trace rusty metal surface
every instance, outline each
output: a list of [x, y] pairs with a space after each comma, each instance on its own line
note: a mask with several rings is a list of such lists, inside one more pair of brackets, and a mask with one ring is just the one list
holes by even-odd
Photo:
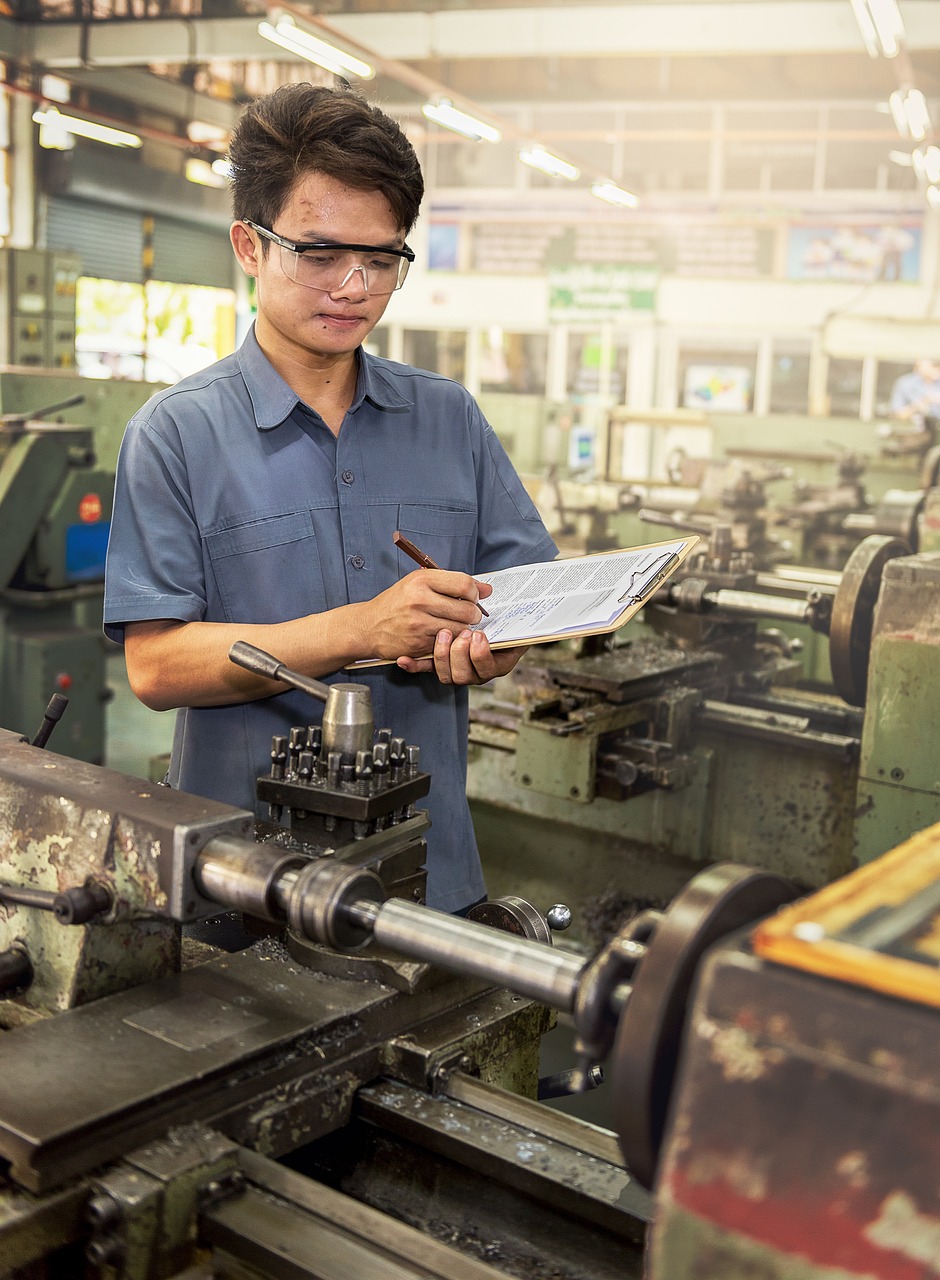
[[11, 853], [34, 840], [50, 844], [50, 861], [65, 878], [45, 887], [66, 888], [90, 868], [113, 894], [115, 917], [131, 917], [143, 912], [182, 920], [197, 915], [196, 895], [188, 871], [199, 849], [214, 835], [252, 836], [254, 819], [251, 813], [182, 792], [149, 784], [137, 778], [30, 746], [16, 735], [0, 729], [0, 828], [10, 833]]
[[699, 1276], [761, 1276], [762, 1280], [842, 1280], [923, 1280], [936, 1274], [940, 1248], [940, 1069], [936, 1050], [940, 1019], [936, 1010], [757, 960], [741, 945], [718, 950], [705, 962], [673, 1104], [658, 1189], [658, 1211], [650, 1245], [649, 1280], [698, 1280]]

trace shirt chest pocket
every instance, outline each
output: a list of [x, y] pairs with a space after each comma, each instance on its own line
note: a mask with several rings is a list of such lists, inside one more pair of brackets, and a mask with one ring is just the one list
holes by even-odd
[[[419, 504], [400, 504], [398, 511], [398, 530], [444, 569], [466, 572], [472, 572], [473, 568], [477, 519], [475, 511], [423, 506]], [[415, 568], [414, 562], [399, 551], [399, 572], [403, 575]]]
[[277, 623], [326, 609], [326, 596], [317, 543], [309, 512], [297, 512], [251, 522], [205, 536], [205, 545], [225, 621], [250, 623]]

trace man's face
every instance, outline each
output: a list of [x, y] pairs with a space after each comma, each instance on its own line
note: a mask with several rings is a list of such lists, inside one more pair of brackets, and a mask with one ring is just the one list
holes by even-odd
[[[236, 223], [231, 234], [242, 267], [257, 279], [258, 308], [257, 333], [262, 346], [287, 347], [323, 357], [354, 352], [380, 320], [392, 295], [368, 293], [362, 270], [352, 270], [345, 282], [330, 290], [313, 288], [291, 279], [290, 251], [262, 238], [243, 223]], [[311, 172], [299, 179], [271, 231], [293, 242], [325, 241], [401, 249], [405, 240], [386, 198], [380, 192], [355, 189], [321, 173]]]

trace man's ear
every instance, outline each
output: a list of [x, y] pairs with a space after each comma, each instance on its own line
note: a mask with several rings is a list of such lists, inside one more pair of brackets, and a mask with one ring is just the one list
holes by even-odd
[[237, 221], [230, 226], [230, 239], [238, 262], [247, 275], [257, 278], [260, 273], [260, 258], [262, 252], [259, 239], [253, 236], [249, 228], [243, 222]]

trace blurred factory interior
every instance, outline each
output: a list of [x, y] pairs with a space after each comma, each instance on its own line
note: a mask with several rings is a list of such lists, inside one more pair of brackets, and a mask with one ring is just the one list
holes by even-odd
[[[940, 1193], [936, 1175], [940, 1013], [940, 0], [322, 0], [1, 0], [0, 32], [0, 1276], [24, 1280], [448, 1277], [454, 1280], [927, 1280], [940, 1275]], [[148, 709], [130, 693], [122, 649], [102, 634], [104, 564], [119, 447], [127, 422], [152, 395], [235, 351], [252, 328], [258, 300], [230, 247], [229, 137], [245, 105], [287, 83], [348, 84], [399, 122], [420, 158], [426, 186], [409, 275], [365, 344], [371, 355], [454, 378], [476, 398], [565, 559], [696, 535], [696, 550], [620, 631], [532, 647], [512, 674], [470, 690], [467, 793], [490, 898], [469, 920], [428, 911], [422, 900], [423, 808], [435, 760], [395, 764], [368, 796], [334, 774], [258, 778], [272, 821], [164, 787], [175, 713]], [[230, 952], [196, 926], [235, 910], [252, 944]]]

